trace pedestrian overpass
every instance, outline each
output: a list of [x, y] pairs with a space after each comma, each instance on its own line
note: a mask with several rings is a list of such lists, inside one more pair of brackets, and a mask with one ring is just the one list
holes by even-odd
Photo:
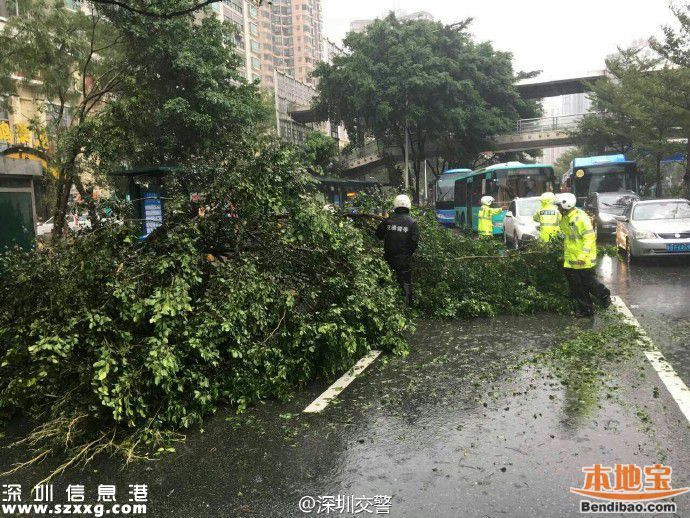
[[[514, 152], [555, 147], [574, 145], [575, 143], [571, 133], [585, 114], [525, 119], [517, 121], [514, 132], [497, 136], [492, 139], [489, 151], [496, 152]], [[404, 159], [399, 148], [382, 149], [374, 141], [363, 148], [356, 151], [343, 161], [343, 166], [346, 171], [361, 172], [380, 165], [389, 160], [399, 161]]]

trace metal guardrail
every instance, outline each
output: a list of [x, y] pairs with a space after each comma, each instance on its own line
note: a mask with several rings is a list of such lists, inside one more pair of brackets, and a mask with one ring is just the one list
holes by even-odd
[[574, 129], [585, 114], [580, 114], [548, 117], [518, 120], [516, 126], [516, 133], [522, 133]]

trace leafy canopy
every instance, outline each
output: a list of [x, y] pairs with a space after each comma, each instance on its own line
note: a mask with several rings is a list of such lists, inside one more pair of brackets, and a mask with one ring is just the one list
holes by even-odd
[[347, 53], [334, 59], [332, 64], [321, 64], [314, 73], [319, 80], [316, 108], [321, 114], [344, 124], [351, 139], [361, 146], [367, 138], [374, 138], [385, 146], [404, 146], [406, 125], [409, 129], [414, 155], [420, 157], [442, 155], [452, 162], [471, 163], [479, 153], [488, 149], [488, 137], [510, 130], [517, 118], [539, 116], [539, 104], [521, 99], [515, 87], [511, 53], [495, 51], [489, 42], [474, 42], [466, 29], [469, 20], [458, 29], [444, 27], [441, 23], [426, 21], [400, 21], [392, 14], [385, 19], [376, 21], [363, 33], [349, 33], [344, 42]]

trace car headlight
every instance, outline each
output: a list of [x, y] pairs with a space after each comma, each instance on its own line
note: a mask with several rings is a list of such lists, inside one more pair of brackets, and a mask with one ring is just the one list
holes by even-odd
[[603, 224], [604, 223], [614, 223], [617, 221], [615, 216], [610, 214], [602, 213], [600, 213], [599, 217]]
[[643, 230], [635, 230], [634, 233], [634, 237], [638, 239], [653, 239], [658, 238], [656, 234], [652, 232]]

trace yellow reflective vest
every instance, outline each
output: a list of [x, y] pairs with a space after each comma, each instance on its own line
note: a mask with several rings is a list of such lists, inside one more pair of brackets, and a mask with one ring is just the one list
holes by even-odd
[[539, 231], [539, 237], [541, 241], [546, 242], [550, 241], [552, 237], [558, 234], [562, 217], [556, 206], [552, 203], [548, 202], [542, 202], [541, 209], [536, 212], [533, 216], [534, 221], [540, 224]]
[[595, 267], [597, 254], [596, 243], [596, 235], [589, 217], [584, 211], [578, 208], [573, 208], [562, 217], [560, 228], [565, 237], [564, 250], [564, 267], [574, 269], [586, 269]]
[[501, 213], [503, 209], [499, 208], [492, 208], [484, 205], [483, 204], [479, 210], [478, 217], [478, 230], [480, 235], [485, 236], [493, 236], [493, 225], [492, 220], [493, 216]]

